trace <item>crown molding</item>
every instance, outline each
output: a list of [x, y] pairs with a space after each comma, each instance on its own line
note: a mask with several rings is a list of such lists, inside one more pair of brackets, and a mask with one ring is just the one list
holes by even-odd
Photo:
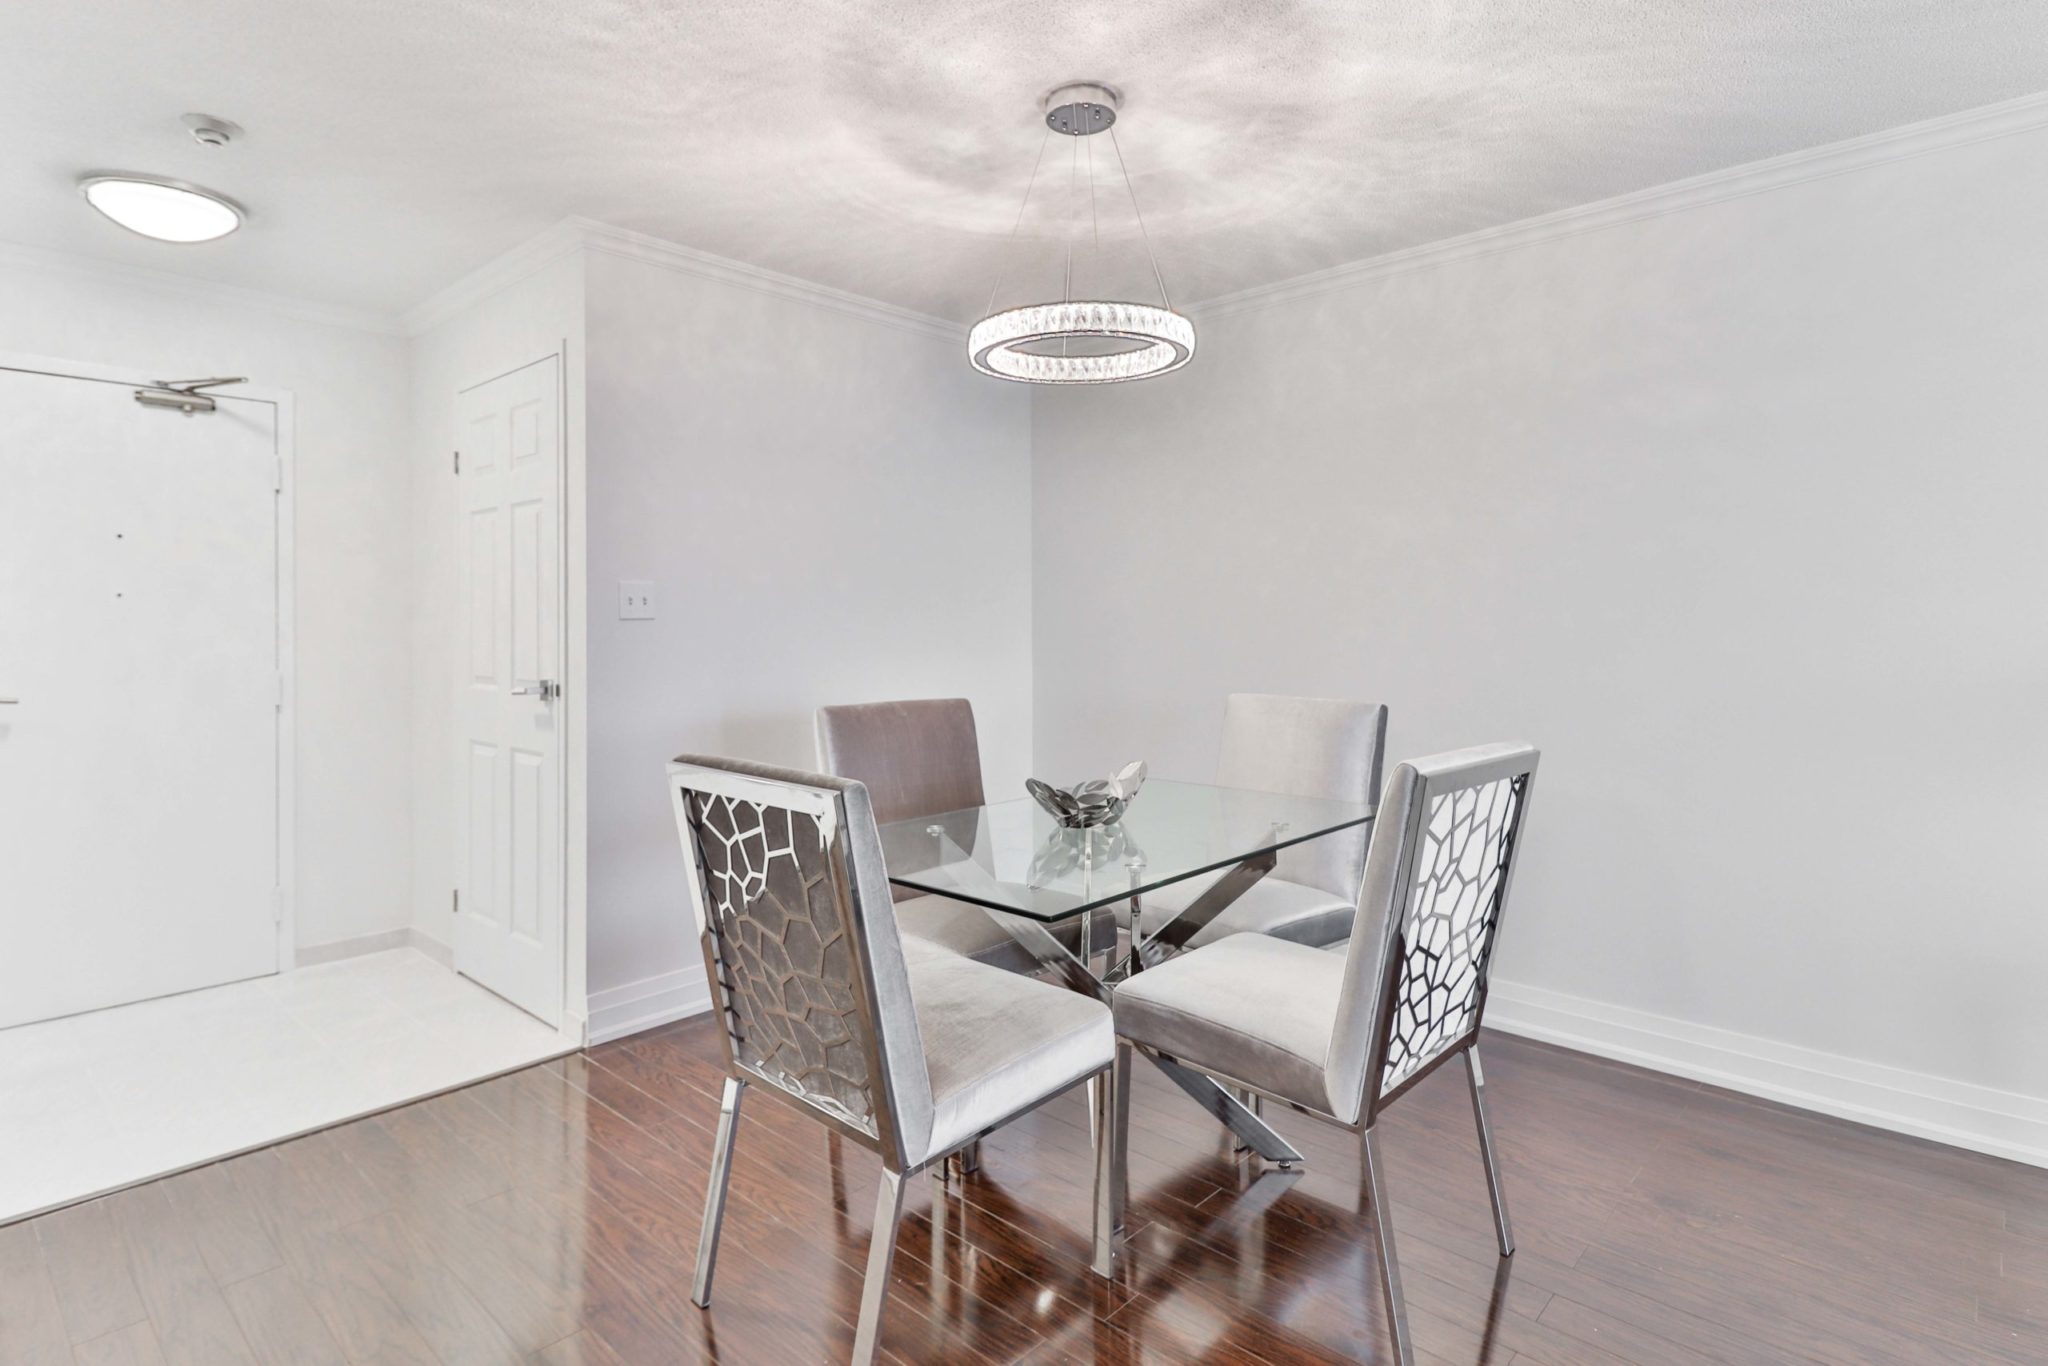
[[156, 292], [245, 309], [302, 322], [381, 335], [403, 335], [399, 319], [386, 314], [237, 286], [159, 269], [114, 262], [58, 250], [11, 243], [0, 243], [0, 264], [40, 271], [53, 271], [151, 289]]
[[577, 250], [596, 252], [829, 309], [899, 329], [962, 344], [967, 330], [960, 324], [681, 245], [660, 238], [584, 218], [570, 217], [463, 277], [404, 315], [404, 331], [416, 336]]
[[419, 336], [583, 247], [581, 221], [570, 217], [465, 274], [404, 313], [401, 318], [402, 330], [409, 336]]
[[589, 220], [571, 219], [583, 231], [585, 244], [591, 250], [842, 312], [870, 321], [947, 341], [964, 344], [968, 329], [962, 324], [684, 246], [651, 236]]
[[1803, 184], [1936, 152], [2048, 127], [2048, 92], [1750, 163], [1555, 212], [1420, 245], [1194, 303], [1188, 310], [1197, 319], [1212, 319], [1339, 291], [1385, 277], [1487, 256]]

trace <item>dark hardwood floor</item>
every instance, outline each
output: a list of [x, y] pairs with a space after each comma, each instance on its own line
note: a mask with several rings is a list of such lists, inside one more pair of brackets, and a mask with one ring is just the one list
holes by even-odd
[[[711, 1361], [781, 1365], [841, 1360], [849, 1350], [875, 1186], [874, 1159], [850, 1147], [836, 1163], [824, 1130], [763, 1097], [745, 1111], [713, 1311], [697, 1312], [687, 1295], [720, 1077], [711, 1022], [699, 1019], [0, 1230], [0, 1360], [11, 1366], [278, 1363], [601, 1365]], [[1507, 1037], [1486, 1044], [1490, 1093], [1521, 1250], [1499, 1263], [1461, 1073], [1446, 1068], [1393, 1108], [1387, 1119], [1389, 1175], [1416, 1346], [1435, 1364], [1806, 1362], [2048, 1362], [2048, 1173], [1855, 1126]], [[1290, 1115], [1276, 1121], [1310, 1158], [1305, 1173], [1257, 1177], [1194, 1107], [1143, 1066], [1133, 1114], [1132, 1258], [1124, 1281], [1108, 1286], [1088, 1273], [1089, 1158], [1082, 1104], [1071, 1095], [986, 1141], [983, 1171], [938, 1193], [917, 1181], [890, 1292], [884, 1349], [899, 1362], [1384, 1362], [1388, 1353], [1351, 1137]]]

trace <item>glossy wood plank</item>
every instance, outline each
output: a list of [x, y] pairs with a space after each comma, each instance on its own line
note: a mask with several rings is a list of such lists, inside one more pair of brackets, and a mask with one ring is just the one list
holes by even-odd
[[494, 1366], [526, 1354], [470, 1293], [454, 1271], [400, 1213], [389, 1211], [351, 1226], [348, 1232], [387, 1294], [445, 1366]]
[[46, 1215], [31, 1222], [41, 1247], [44, 1266], [73, 1343], [91, 1341], [146, 1320], [147, 1314], [130, 1272], [125, 1251], [104, 1200], [95, 1200]]
[[[828, 1363], [849, 1353], [878, 1174], [876, 1159], [767, 1097], [748, 1101], [712, 1310], [691, 1306], [687, 1293], [723, 1074], [711, 1022], [696, 1019], [0, 1231], [0, 1361], [216, 1360], [393, 1366]], [[1499, 1261], [1462, 1077], [1430, 1077], [1386, 1115], [1386, 1167], [1418, 1359], [1429, 1366], [1685, 1366], [1805, 1361], [2048, 1362], [2048, 1174], [1518, 1040], [1488, 1037], [1488, 1085], [1521, 1251]], [[1089, 1272], [1090, 1142], [1079, 1095], [1063, 1097], [986, 1140], [978, 1175], [912, 1185], [881, 1343], [889, 1362], [1238, 1362], [1282, 1366], [1390, 1359], [1355, 1137], [1288, 1113], [1273, 1121], [1309, 1159], [1303, 1172], [1280, 1180], [1237, 1153], [1180, 1092], [1141, 1068], [1133, 1104], [1131, 1242], [1125, 1272], [1112, 1284]]]
[[77, 1345], [74, 1350], [75, 1366], [166, 1366], [153, 1328], [145, 1321]]
[[34, 1229], [24, 1222], [0, 1229], [0, 1361], [27, 1366], [66, 1366], [73, 1358], [70, 1338], [58, 1300], [43, 1264], [43, 1254]]
[[224, 1164], [216, 1163], [166, 1179], [162, 1184], [168, 1200], [183, 1218], [191, 1240], [217, 1284], [222, 1286], [280, 1267], [282, 1262], [246, 1196], [235, 1185]]
[[532, 1366], [630, 1366], [626, 1359], [609, 1346], [602, 1337], [593, 1330], [587, 1328], [533, 1355]]
[[281, 1267], [228, 1284], [222, 1291], [258, 1361], [273, 1366], [346, 1366], [346, 1357], [327, 1326], [300, 1289], [291, 1272]]
[[312, 1179], [299, 1163], [294, 1144], [238, 1158], [232, 1171], [239, 1187], [245, 1191], [296, 1284], [350, 1360], [439, 1366], [434, 1354], [381, 1285], [358, 1249], [349, 1241], [342, 1221], [324, 1195], [331, 1188]]
[[186, 1222], [171, 1205], [164, 1183], [152, 1183], [107, 1197], [108, 1210], [125, 1247], [132, 1276], [168, 1366], [257, 1366], [239, 1327], [198, 1250]]

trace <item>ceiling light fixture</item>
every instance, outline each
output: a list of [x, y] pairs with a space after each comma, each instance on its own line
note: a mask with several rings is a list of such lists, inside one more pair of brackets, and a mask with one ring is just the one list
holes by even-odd
[[155, 240], [184, 245], [215, 240], [236, 231], [247, 215], [239, 205], [212, 190], [175, 180], [129, 174], [103, 173], [82, 176], [78, 187], [89, 204], [121, 227]]
[[[1073, 298], [1073, 245], [1070, 233], [1061, 300], [990, 312], [970, 329], [968, 348], [971, 363], [986, 374], [1025, 382], [1055, 384], [1112, 383], [1160, 375], [1184, 366], [1195, 353], [1195, 334], [1191, 320], [1173, 310], [1113, 129], [1122, 100], [1115, 89], [1093, 82], [1068, 84], [1050, 92], [1043, 103], [1047, 131], [1009, 239], [1012, 246], [1025, 216], [1050, 137], [1055, 132], [1075, 138], [1074, 224], [1082, 204], [1078, 140], [1107, 132], [1159, 293], [1159, 305]], [[1098, 223], [1092, 147], [1087, 158], [1086, 200], [1091, 226]], [[1004, 278], [999, 275], [986, 306], [992, 311]], [[1090, 227], [1098, 243], [1100, 227]]]

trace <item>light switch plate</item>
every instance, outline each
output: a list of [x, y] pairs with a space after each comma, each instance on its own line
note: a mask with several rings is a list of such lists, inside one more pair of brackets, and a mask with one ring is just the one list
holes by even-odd
[[655, 584], [651, 581], [621, 580], [619, 584], [619, 618], [623, 620], [652, 619], [655, 615], [653, 592]]

